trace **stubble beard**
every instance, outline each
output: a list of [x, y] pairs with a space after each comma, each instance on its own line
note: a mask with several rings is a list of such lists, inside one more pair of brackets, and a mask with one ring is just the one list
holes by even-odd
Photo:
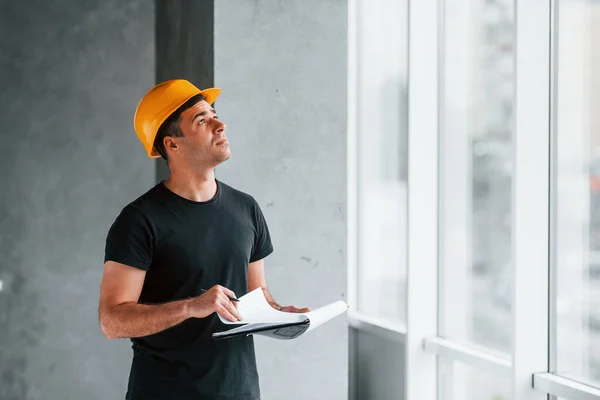
[[227, 144], [227, 149], [223, 148], [216, 151], [213, 149], [206, 151], [193, 150], [190, 155], [191, 160], [193, 165], [195, 169], [202, 170], [208, 166], [213, 168], [226, 161], [230, 158], [231, 152]]

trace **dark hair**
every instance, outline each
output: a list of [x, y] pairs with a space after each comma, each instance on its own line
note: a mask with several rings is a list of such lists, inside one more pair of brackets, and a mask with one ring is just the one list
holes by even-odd
[[164, 144], [164, 138], [168, 136], [173, 137], [183, 137], [183, 134], [180, 128], [181, 116], [182, 113], [202, 100], [206, 101], [206, 97], [201, 94], [197, 94], [188, 100], [176, 110], [162, 123], [157, 132], [153, 145], [154, 149], [160, 154], [163, 159], [168, 161], [168, 156]]

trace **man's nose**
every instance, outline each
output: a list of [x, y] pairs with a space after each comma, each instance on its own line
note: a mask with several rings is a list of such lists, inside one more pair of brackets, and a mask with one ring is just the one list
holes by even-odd
[[218, 120], [214, 120], [215, 124], [214, 132], [218, 134], [219, 134], [223, 133], [226, 129], [226, 124]]

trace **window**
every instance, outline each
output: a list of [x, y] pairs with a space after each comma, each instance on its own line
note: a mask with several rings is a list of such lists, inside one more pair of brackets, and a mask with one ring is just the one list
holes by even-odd
[[572, 0], [559, 0], [557, 4], [556, 81], [555, 104], [555, 140], [554, 163], [555, 175], [553, 192], [555, 197], [553, 221], [554, 247], [553, 267], [554, 312], [551, 362], [555, 373], [592, 386], [600, 386], [600, 78], [597, 71], [600, 66], [600, 3], [596, 1]]
[[511, 348], [512, 314], [512, 279], [511, 275], [512, 229], [513, 128], [514, 116], [514, 33], [513, 2], [508, 0], [445, 0], [443, 13], [440, 102], [440, 270], [440, 336], [461, 342], [468, 342], [509, 353]]
[[439, 400], [510, 400], [512, 387], [510, 379], [500, 376], [493, 375], [459, 362], [446, 361], [440, 363], [440, 393]]
[[370, 0], [358, 2], [359, 25], [358, 30], [358, 103], [357, 112], [358, 140], [358, 307], [360, 311], [398, 322], [405, 322], [407, 215], [407, 25], [407, 0]]
[[[379, 293], [405, 289], [403, 282], [405, 275], [406, 208], [405, 199], [409, 196], [408, 324], [402, 343], [406, 362], [405, 371], [391, 371], [394, 376], [404, 375], [405, 395], [408, 400], [495, 400], [600, 399], [600, 73], [600, 0], [515, 1], [511, 0], [427, 0], [410, 2], [410, 191], [406, 193], [406, 176], [396, 171], [406, 153], [396, 151], [398, 143], [386, 135], [404, 130], [401, 84], [391, 102], [384, 102], [379, 88], [401, 68], [394, 49], [399, 36], [388, 29], [398, 3], [361, 1], [361, 55], [358, 69], [360, 113], [358, 149], [359, 159], [359, 247], [361, 311], [385, 317], [406, 318], [403, 308], [392, 309], [405, 299], [392, 297], [387, 305]], [[381, 324], [383, 328], [393, 332], [396, 326]], [[388, 350], [401, 355], [398, 348], [389, 346]]]

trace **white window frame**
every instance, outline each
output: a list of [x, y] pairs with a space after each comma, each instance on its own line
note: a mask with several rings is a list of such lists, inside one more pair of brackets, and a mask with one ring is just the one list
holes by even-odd
[[[600, 400], [600, 388], [590, 386], [547, 371], [552, 370], [550, 356], [550, 345], [547, 354], [548, 360], [547, 367], [538, 372], [533, 374], [533, 387], [545, 396], [549, 396], [553, 400], [557, 397], [572, 400]], [[557, 32], [557, 20], [558, 0], [550, 0], [550, 5], [548, 18], [551, 43], [549, 47], [550, 51], [550, 77], [549, 81], [551, 90], [548, 95], [550, 115], [549, 138], [550, 151], [549, 152], [551, 164], [549, 168], [551, 182], [556, 182], [556, 166], [552, 161], [556, 162], [556, 125], [556, 100], [557, 74], [556, 67], [558, 63], [556, 49], [558, 41]], [[548, 340], [556, 336], [556, 322], [554, 313], [556, 300], [551, 294], [557, 292], [551, 288], [556, 284], [555, 277], [552, 272], [554, 268], [550, 268], [548, 277], [550, 283], [549, 287], [548, 332]], [[549, 226], [550, 238], [550, 265], [556, 262], [554, 226], [551, 222]], [[555, 221], [556, 213], [556, 188], [550, 187], [550, 214]]]
[[497, 354], [472, 346], [457, 343], [451, 340], [445, 339], [439, 337], [429, 338], [424, 340], [424, 349], [445, 359], [455, 361], [459, 361], [477, 369], [488, 373], [506, 378], [511, 378], [512, 374], [512, 362], [509, 356], [502, 354]]
[[408, 213], [409, 217], [408, 236], [407, 317], [405, 396], [407, 400], [437, 399], [437, 359], [433, 354], [423, 351], [423, 338], [437, 336], [438, 256], [438, 176], [439, 171], [438, 102], [438, 55], [439, 28], [438, 23], [439, 0], [412, 0], [409, 7], [409, 122]]
[[533, 386], [541, 393], [559, 397], [570, 400], [596, 400], [600, 399], [600, 389], [579, 383], [569, 379], [550, 373], [536, 373], [533, 377]]
[[443, 0], [411, 0], [409, 7], [409, 150], [407, 314], [407, 325], [398, 324], [357, 311], [357, 172], [357, 111], [358, 23], [357, 0], [348, 0], [348, 237], [348, 285], [349, 321], [352, 328], [406, 344], [405, 400], [438, 400], [438, 358], [447, 361], [459, 361], [473, 368], [511, 379], [513, 400], [545, 400], [557, 396], [573, 400], [600, 400], [600, 388], [596, 388], [550, 373], [550, 337], [553, 327], [552, 312], [554, 305], [549, 286], [552, 242], [550, 220], [554, 200], [550, 185], [553, 178], [551, 120], [551, 88], [555, 83], [553, 43], [550, 39], [556, 36], [554, 21], [557, 0], [515, 0], [516, 48], [515, 64], [516, 82], [516, 112], [514, 141], [515, 155], [513, 189], [513, 256], [514, 280], [513, 303], [513, 351], [509, 357], [454, 342], [438, 336], [438, 280], [439, 122], [439, 72], [440, 14]]
[[[456, 343], [433, 335], [425, 339], [423, 345], [426, 350], [446, 360], [460, 361], [472, 367], [498, 375], [511, 377], [513, 400], [536, 400], [546, 399], [547, 395], [533, 389], [532, 372], [548, 368], [548, 286], [540, 283], [548, 282], [549, 196], [549, 100], [549, 93], [550, 71], [550, 45], [549, 41], [550, 11], [548, 3], [532, 0], [515, 1], [516, 48], [515, 59], [516, 85], [516, 114], [514, 139], [515, 155], [513, 186], [513, 263], [515, 283], [513, 295], [513, 351], [510, 358]], [[408, 337], [414, 327], [409, 324]], [[409, 262], [409, 275], [414, 265]], [[407, 397], [408, 400], [415, 400], [419, 397]], [[415, 377], [407, 376], [409, 381]]]
[[[460, 361], [472, 367], [497, 375], [511, 378], [513, 400], [545, 400], [548, 394], [533, 389], [532, 373], [548, 369], [549, 288], [544, 282], [548, 282], [549, 248], [549, 186], [550, 152], [549, 129], [550, 41], [549, 37], [550, 21], [550, 3], [533, 0], [515, 0], [516, 47], [515, 60], [516, 86], [516, 115], [514, 140], [515, 156], [513, 186], [513, 250], [514, 285], [513, 298], [513, 350], [510, 358], [432, 335], [423, 340], [423, 349], [445, 360]], [[409, 276], [413, 269], [413, 263], [409, 263]], [[409, 323], [408, 337], [414, 327]], [[415, 400], [420, 398], [407, 396], [407, 400]], [[432, 376], [433, 367], [426, 374]], [[408, 382], [415, 377], [408, 375]], [[418, 69], [419, 64], [410, 63]], [[430, 64], [436, 61], [431, 57]]]
[[358, 123], [357, 119], [358, 111], [358, 69], [360, 64], [358, 51], [359, 37], [359, 0], [348, 0], [348, 62], [347, 143], [347, 229], [348, 273], [347, 296], [349, 308], [348, 319], [350, 327], [360, 331], [365, 331], [396, 342], [405, 342], [407, 329], [405, 324], [386, 320], [358, 310], [358, 278], [359, 274], [358, 265], [358, 170]]
[[533, 389], [532, 374], [537, 371], [546, 371], [549, 363], [549, 287], [549, 209], [550, 195], [549, 191], [550, 173], [550, 106], [550, 2], [535, 0], [518, 0], [515, 4], [516, 38], [516, 101], [515, 152], [514, 207], [513, 220], [514, 232], [513, 247], [514, 251], [513, 336], [512, 354], [513, 376], [513, 400], [547, 400], [547, 395]]
[[349, 307], [349, 320], [352, 324], [351, 310], [356, 310], [358, 303], [358, 235], [357, 231], [358, 209], [358, 144], [357, 122], [358, 100], [357, 94], [358, 80], [358, 21], [357, 0], [348, 0], [348, 72], [347, 123], [347, 266], [348, 270], [347, 279], [347, 299]]

